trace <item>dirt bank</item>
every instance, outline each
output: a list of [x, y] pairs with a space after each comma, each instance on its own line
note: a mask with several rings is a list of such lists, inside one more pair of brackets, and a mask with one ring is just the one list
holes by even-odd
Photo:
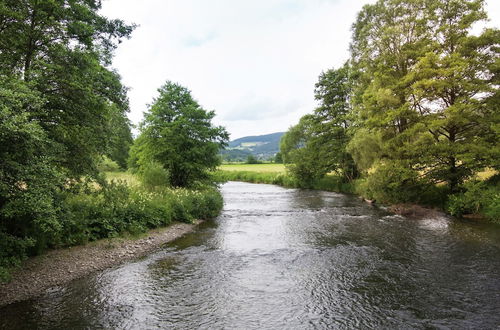
[[0, 284], [0, 306], [36, 297], [53, 287], [65, 284], [73, 280], [147, 254], [159, 248], [164, 244], [177, 238], [193, 230], [200, 222], [193, 224], [175, 223], [168, 227], [151, 231], [139, 239], [117, 238], [100, 240], [86, 245], [51, 251], [43, 255], [31, 258], [24, 262], [21, 267], [12, 274], [13, 281], [5, 284]]

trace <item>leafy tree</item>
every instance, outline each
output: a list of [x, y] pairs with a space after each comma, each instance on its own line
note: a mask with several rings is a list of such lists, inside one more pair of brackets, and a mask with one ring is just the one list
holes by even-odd
[[[58, 156], [60, 146], [49, 140], [40, 123], [30, 118], [29, 110], [33, 110], [43, 105], [43, 98], [26, 83], [16, 79], [0, 77], [0, 160], [0, 224], [0, 234], [10, 238], [13, 242], [30, 241], [34, 237], [47, 237], [53, 235], [60, 226], [56, 218], [56, 195], [63, 182], [60, 169], [55, 165], [54, 159]], [[24, 251], [15, 251], [21, 256]]]
[[117, 162], [119, 166], [123, 169], [127, 169], [127, 163], [129, 156], [129, 151], [133, 143], [133, 139], [131, 131], [131, 125], [129, 119], [118, 109], [112, 112], [109, 124], [110, 137], [109, 146], [107, 154], [111, 159]]
[[111, 60], [112, 52], [120, 40], [129, 36], [133, 28], [119, 20], [110, 20], [98, 14], [101, 4], [99, 0], [59, 0], [49, 1], [27, 0], [9, 0], [0, 2], [0, 73], [18, 78], [27, 82], [45, 98], [43, 105], [29, 113], [30, 118], [37, 121], [46, 133], [48, 138], [61, 146], [58, 162], [68, 170], [68, 175], [75, 177], [95, 172], [95, 159], [107, 152], [111, 133], [108, 124], [115, 111], [119, 111], [120, 116], [124, 117], [128, 106], [124, 87], [120, 83], [118, 75], [107, 67]]
[[128, 106], [125, 89], [120, 82], [120, 77], [110, 68], [112, 52], [120, 40], [129, 36], [133, 28], [119, 20], [110, 20], [98, 14], [101, 4], [100, 0], [2, 0], [0, 4], [0, 239], [0, 278], [3, 273], [2, 268], [11, 266], [24, 255], [28, 248], [35, 248], [34, 252], [56, 244], [66, 220], [62, 215], [66, 192], [71, 191], [73, 184], [84, 176], [96, 175], [96, 164], [105, 154], [114, 155], [118, 142], [114, 143], [111, 138], [121, 128], [124, 133], [120, 135], [126, 140], [128, 122], [125, 117]]
[[319, 103], [313, 114], [302, 117], [298, 125], [291, 128], [282, 139], [280, 146], [284, 161], [297, 178], [305, 183], [310, 184], [317, 179], [332, 171], [336, 171], [347, 180], [351, 180], [357, 177], [358, 171], [351, 156], [346, 150], [346, 146], [349, 140], [349, 129], [351, 125], [349, 99], [351, 91], [351, 83], [349, 75], [349, 66], [347, 64], [336, 70], [329, 70], [321, 74], [316, 85], [315, 96]]
[[[446, 181], [453, 192], [463, 180], [474, 172], [486, 166], [498, 166], [498, 141], [494, 129], [499, 121], [493, 100], [498, 97], [498, 86], [494, 81], [498, 76], [499, 35], [497, 30], [487, 30], [477, 37], [470, 34], [473, 24], [486, 18], [483, 1], [457, 0], [453, 1], [405, 0], [380, 0], [376, 4], [364, 6], [355, 23], [352, 45], [352, 61], [358, 77], [354, 95], [355, 110], [358, 116], [358, 125], [366, 129], [359, 134], [369, 133], [381, 139], [379, 157], [389, 160], [405, 160], [405, 164], [434, 182]], [[351, 149], [359, 158], [370, 159], [359, 154], [363, 151]]]
[[256, 158], [256, 157], [252, 155], [248, 155], [247, 158], [246, 163], [249, 164], [259, 164], [262, 162], [260, 161]]
[[282, 154], [281, 152], [277, 152], [274, 158], [274, 162], [278, 164], [282, 164], [283, 162]]
[[140, 146], [137, 146], [138, 164], [143, 166], [150, 161], [157, 161], [169, 172], [171, 185], [178, 187], [184, 187], [192, 185], [198, 181], [204, 181], [209, 178], [208, 171], [215, 170], [221, 161], [218, 155], [219, 149], [227, 145], [229, 135], [223, 127], [213, 125], [211, 121], [215, 115], [214, 111], [206, 111], [193, 99], [189, 90], [173, 82], [168, 81], [158, 90], [159, 95], [149, 107], [141, 127]]
[[297, 125], [291, 127], [282, 137], [280, 143], [280, 151], [283, 157], [283, 161], [292, 175], [296, 177], [302, 185], [307, 187], [312, 185], [314, 181], [325, 175], [329, 170], [328, 166], [329, 160], [324, 158], [320, 149], [321, 144], [314, 140], [312, 131], [314, 118], [313, 115], [306, 115], [302, 117]]

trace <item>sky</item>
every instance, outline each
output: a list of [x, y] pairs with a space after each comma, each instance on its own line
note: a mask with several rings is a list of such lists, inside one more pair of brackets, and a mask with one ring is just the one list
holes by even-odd
[[[111, 18], [118, 18], [138, 25], [130, 40], [123, 41], [116, 50], [113, 66], [121, 76], [125, 86], [129, 87], [130, 110], [129, 119], [136, 125], [142, 120], [144, 111], [157, 95], [157, 89], [168, 80], [181, 84], [191, 90], [193, 96], [204, 109], [215, 110], [214, 124], [225, 126], [233, 139], [250, 135], [257, 135], [285, 131], [305, 114], [312, 112], [316, 105], [314, 98], [314, 86], [321, 72], [341, 66], [348, 58], [348, 50], [351, 33], [350, 28], [362, 6], [376, 0], [134, 0], [104, 0], [101, 14]], [[487, 0], [487, 8], [490, 18], [489, 24], [500, 28], [500, 0]]]

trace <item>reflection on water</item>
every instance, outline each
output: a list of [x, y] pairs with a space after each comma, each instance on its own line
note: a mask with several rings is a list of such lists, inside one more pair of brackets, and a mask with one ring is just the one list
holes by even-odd
[[53, 290], [39, 299], [11, 305], [0, 310], [0, 328], [12, 329], [21, 328], [77, 329], [114, 328], [137, 329], [167, 327], [183, 329], [202, 328], [255, 329], [298, 328], [496, 328], [500, 323], [500, 232], [497, 227], [442, 219], [409, 220], [365, 204], [354, 197], [325, 192], [284, 189], [276, 186], [239, 183], [224, 184], [225, 209], [218, 219], [202, 224], [198, 230], [171, 243], [158, 253]]

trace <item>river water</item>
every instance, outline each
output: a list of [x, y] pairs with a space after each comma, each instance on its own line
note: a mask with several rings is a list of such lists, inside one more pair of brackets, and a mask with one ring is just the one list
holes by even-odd
[[230, 182], [221, 187], [226, 205], [220, 218], [201, 224], [199, 229], [167, 245], [162, 250], [147, 257], [73, 282], [67, 286], [54, 289], [37, 299], [14, 304], [0, 309], [0, 328], [101, 329], [147, 329], [151, 328], [206, 329], [240, 329], [425, 328], [451, 328], [498, 329], [500, 325], [500, 231], [498, 227], [441, 218], [413, 220], [389, 214], [383, 210], [366, 204], [355, 197], [328, 192], [286, 189], [277, 186]]

